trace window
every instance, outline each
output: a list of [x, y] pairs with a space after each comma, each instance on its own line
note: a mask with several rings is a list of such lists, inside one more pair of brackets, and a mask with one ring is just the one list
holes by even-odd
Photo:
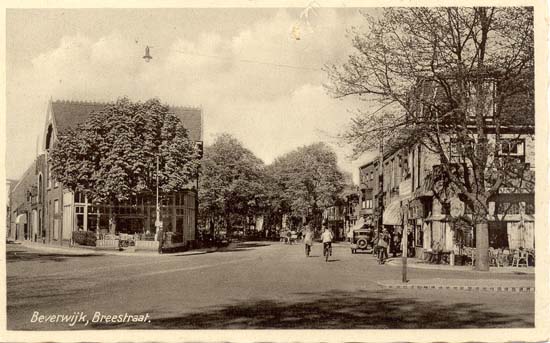
[[74, 201], [75, 203], [79, 203], [84, 204], [85, 202], [85, 197], [83, 193], [79, 192], [75, 192], [74, 197]]
[[369, 199], [365, 201], [365, 207], [363, 207], [367, 209], [371, 209], [373, 208], [372, 204], [373, 206], [373, 203], [371, 199]]
[[535, 213], [535, 208], [534, 203], [530, 202], [527, 202], [525, 208], [525, 214], [532, 215], [536, 214]]
[[501, 144], [500, 155], [509, 156], [525, 156], [524, 142], [523, 140], [515, 139], [505, 139], [501, 141]]
[[51, 166], [49, 166], [48, 169], [48, 188], [51, 188], [52, 186], [52, 179], [51, 170]]
[[54, 226], [53, 228], [54, 240], [58, 240], [59, 238], [59, 229], [60, 231], [59, 222], [60, 222], [59, 219], [54, 219]]
[[498, 214], [504, 215], [502, 214], [511, 215], [516, 215], [520, 214], [520, 208], [519, 203], [500, 202], [502, 203], [498, 203], [497, 211], [497, 215]]
[[59, 200], [54, 200], [54, 214], [59, 214]]

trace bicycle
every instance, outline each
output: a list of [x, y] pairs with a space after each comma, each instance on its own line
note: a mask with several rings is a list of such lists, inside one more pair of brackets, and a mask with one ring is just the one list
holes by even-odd
[[325, 256], [326, 263], [327, 261], [328, 263], [329, 256], [333, 255], [332, 254], [332, 250], [331, 243], [322, 243], [324, 244], [323, 251], [323, 256]]

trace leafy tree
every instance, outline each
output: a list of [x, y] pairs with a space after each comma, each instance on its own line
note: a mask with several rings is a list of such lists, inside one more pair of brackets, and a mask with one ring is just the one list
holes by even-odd
[[199, 189], [199, 206], [201, 218], [209, 225], [211, 229], [220, 224], [230, 231], [233, 225], [238, 222], [246, 222], [248, 218], [260, 213], [265, 206], [264, 177], [264, 163], [236, 139], [228, 134], [221, 134], [211, 146], [205, 147], [202, 163], [202, 174]]
[[318, 143], [301, 147], [276, 159], [269, 168], [271, 179], [275, 181], [273, 188], [276, 195], [272, 197], [272, 206], [281, 212], [300, 217], [309, 217], [314, 220], [315, 225], [319, 227], [323, 209], [335, 203], [344, 186], [344, 177], [338, 168], [336, 155], [329, 147], [322, 143]]
[[176, 116], [169, 113], [169, 108], [155, 99], [144, 102], [132, 102], [125, 97], [101, 110], [93, 113], [84, 123], [60, 133], [58, 139], [49, 155], [53, 177], [70, 190], [85, 193], [93, 203], [104, 204], [122, 202], [137, 196], [152, 196], [156, 190], [156, 159], [159, 158], [159, 187], [163, 193], [176, 192], [189, 188], [191, 181], [198, 175], [199, 161], [199, 151], [195, 143], [188, 138], [187, 131]]
[[[388, 8], [377, 18], [366, 15], [368, 32], [353, 30], [353, 44], [356, 51], [343, 66], [332, 66], [327, 70], [332, 82], [327, 87], [338, 98], [354, 96], [373, 102], [378, 102], [378, 106], [359, 111], [342, 138], [354, 146], [356, 154], [378, 149], [379, 145], [395, 149], [419, 143], [438, 156], [440, 161], [439, 175], [433, 176], [447, 186], [442, 188], [459, 193], [474, 215], [463, 218], [476, 227], [476, 243], [480, 270], [488, 270], [488, 217], [491, 201], [503, 186], [519, 192], [533, 190], [534, 176], [528, 166], [503, 152], [503, 143], [508, 143], [506, 134], [534, 134], [534, 104], [533, 9], [512, 7], [470, 7], [450, 8]], [[453, 144], [458, 152], [458, 160], [449, 155]]]

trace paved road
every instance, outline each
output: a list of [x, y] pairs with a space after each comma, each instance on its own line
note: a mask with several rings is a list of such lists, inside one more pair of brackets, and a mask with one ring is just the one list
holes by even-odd
[[[534, 327], [534, 294], [481, 293], [433, 290], [384, 290], [375, 281], [400, 279], [400, 267], [378, 265], [371, 255], [361, 254], [352, 255], [346, 245], [335, 246], [332, 260], [327, 264], [321, 257], [321, 244], [314, 246], [311, 258], [305, 258], [302, 245], [286, 245], [278, 243], [250, 243], [241, 244], [226, 251], [197, 255], [129, 256], [65, 255], [61, 253], [48, 253], [15, 245], [8, 245], [7, 259], [8, 329], [44, 330], [140, 328], [147, 329], [236, 329], [259, 328], [316, 328], [339, 329], [380, 328], [449, 328]], [[410, 269], [408, 278], [488, 278], [485, 274], [462, 272]], [[70, 315], [82, 311], [89, 323], [82, 322], [71, 326], [67, 323], [32, 323], [33, 315]], [[116, 314], [149, 315], [144, 323], [95, 323], [91, 321], [96, 311], [104, 315]], [[515, 275], [499, 274], [490, 276], [499, 279], [521, 278], [532, 279], [534, 275]]]

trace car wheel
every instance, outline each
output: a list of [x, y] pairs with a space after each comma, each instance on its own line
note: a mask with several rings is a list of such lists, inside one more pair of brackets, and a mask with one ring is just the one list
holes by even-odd
[[365, 239], [359, 239], [357, 242], [357, 244], [358, 248], [363, 249], [365, 249], [367, 246], [367, 240]]

